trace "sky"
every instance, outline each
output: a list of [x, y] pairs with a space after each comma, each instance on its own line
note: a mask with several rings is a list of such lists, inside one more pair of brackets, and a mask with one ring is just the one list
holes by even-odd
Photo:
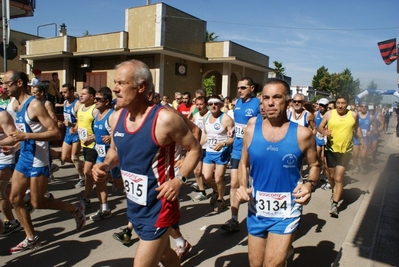
[[[284, 0], [277, 1], [261, 0], [163, 0], [164, 3], [207, 22], [207, 31], [216, 33], [219, 41], [229, 40], [269, 56], [271, 68], [274, 61], [282, 62], [286, 75], [292, 78], [292, 85], [310, 85], [317, 70], [324, 65], [330, 73], [339, 73], [348, 68], [355, 79], [360, 79], [360, 88], [365, 89], [372, 82], [377, 83], [377, 89], [398, 89], [399, 74], [396, 69], [397, 61], [388, 66], [382, 60], [377, 44], [378, 42], [399, 37], [399, 0], [348, 0], [324, 1], [308, 0], [304, 1]], [[14, 19], [9, 22], [11, 30], [15, 30], [45, 37], [55, 37], [55, 25], [43, 26], [52, 23], [67, 25], [68, 35], [79, 37], [87, 31], [91, 35], [125, 30], [125, 9], [145, 5], [147, 0], [71, 0], [65, 1], [37, 0], [33, 17]], [[151, 5], [162, 1], [150, 0]]]

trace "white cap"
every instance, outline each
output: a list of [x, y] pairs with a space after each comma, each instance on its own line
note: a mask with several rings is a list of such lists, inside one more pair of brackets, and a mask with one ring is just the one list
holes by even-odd
[[326, 98], [323, 98], [319, 99], [318, 103], [322, 105], [328, 105], [329, 104], [329, 100]]

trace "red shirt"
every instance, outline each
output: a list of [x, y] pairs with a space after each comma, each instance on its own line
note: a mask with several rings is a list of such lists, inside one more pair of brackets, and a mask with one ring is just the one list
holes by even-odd
[[187, 108], [186, 104], [183, 103], [181, 104], [177, 107], [177, 111], [181, 112], [183, 115], [188, 116], [190, 112], [192, 104], [190, 104]]

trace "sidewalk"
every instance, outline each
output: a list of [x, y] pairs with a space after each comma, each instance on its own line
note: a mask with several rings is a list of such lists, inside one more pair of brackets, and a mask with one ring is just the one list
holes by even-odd
[[395, 132], [388, 136], [384, 147], [379, 148], [380, 152], [384, 153], [387, 159], [385, 167], [377, 178], [372, 180], [368, 188], [368, 194], [365, 195], [358, 212], [337, 258], [333, 266], [399, 266], [399, 162], [399, 140]]

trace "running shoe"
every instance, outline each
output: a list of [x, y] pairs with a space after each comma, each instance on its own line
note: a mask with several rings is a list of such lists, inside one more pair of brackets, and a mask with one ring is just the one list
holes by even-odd
[[197, 183], [193, 183], [190, 187], [192, 188], [197, 192], [199, 192], [199, 188]]
[[355, 167], [352, 172], [352, 174], [356, 174], [360, 173], [360, 168], [356, 167]]
[[61, 152], [60, 154], [59, 152], [58, 159], [60, 162], [60, 164], [61, 166], [65, 165], [65, 161], [63, 161], [61, 157]]
[[192, 249], [192, 245], [186, 240], [185, 239], [184, 244], [183, 248], [182, 246], [177, 246], [175, 249], [175, 251], [177, 255], [180, 258], [178, 259], [182, 259], [185, 254], [190, 252]]
[[337, 204], [334, 204], [334, 202], [331, 206], [331, 208], [329, 212], [331, 217], [338, 218], [338, 211]]
[[17, 220], [14, 221], [16, 222], [12, 223], [9, 221], [5, 221], [4, 224], [4, 229], [1, 235], [2, 236], [6, 236], [10, 234], [18, 231], [22, 229], [22, 227], [19, 221]]
[[221, 229], [231, 232], [235, 232], [240, 231], [239, 222], [236, 220], [232, 218], [226, 222], [221, 227]]
[[87, 209], [90, 207], [91, 207], [91, 200], [89, 199], [87, 199], [83, 197], [83, 198], [80, 199], [80, 202], [83, 202], [86, 210]]
[[322, 187], [323, 190], [327, 190], [331, 189], [331, 185], [327, 182], [328, 183], [325, 183]]
[[127, 227], [123, 229], [122, 228], [122, 232], [112, 234], [113, 238], [125, 245], [126, 245], [130, 244], [131, 240], [132, 233], [132, 229], [130, 229]]
[[224, 199], [222, 200], [217, 200], [214, 210], [216, 212], [220, 212], [228, 208], [227, 207], [227, 206], [224, 200]]
[[90, 216], [90, 219], [94, 221], [100, 220], [102, 219], [109, 218], [113, 215], [112, 214], [110, 210], [106, 210], [104, 211], [98, 210], [96, 213]]
[[80, 188], [85, 186], [85, 180], [83, 179], [79, 179], [79, 180], [75, 185], [74, 187], [76, 188]]
[[49, 183], [55, 182], [55, 178], [53, 174], [51, 174], [48, 179], [49, 181]]
[[217, 192], [213, 192], [210, 198], [210, 204], [213, 205], [215, 204], [218, 198], [218, 194]]
[[53, 173], [59, 170], [59, 166], [55, 164], [51, 164], [51, 173]]
[[206, 195], [205, 195], [202, 193], [198, 193], [192, 200], [195, 202], [199, 202], [207, 199]]
[[76, 208], [74, 212], [73, 213], [76, 223], [76, 228], [79, 230], [83, 228], [86, 222], [85, 211], [85, 203], [84, 205], [83, 201], [78, 201], [80, 202], [74, 204], [75, 208]]
[[12, 254], [16, 254], [29, 249], [33, 250], [37, 250], [41, 245], [40, 238], [37, 236], [36, 236], [31, 240], [27, 238], [29, 237], [27, 237], [21, 242], [16, 246], [11, 248], [9, 251]]

